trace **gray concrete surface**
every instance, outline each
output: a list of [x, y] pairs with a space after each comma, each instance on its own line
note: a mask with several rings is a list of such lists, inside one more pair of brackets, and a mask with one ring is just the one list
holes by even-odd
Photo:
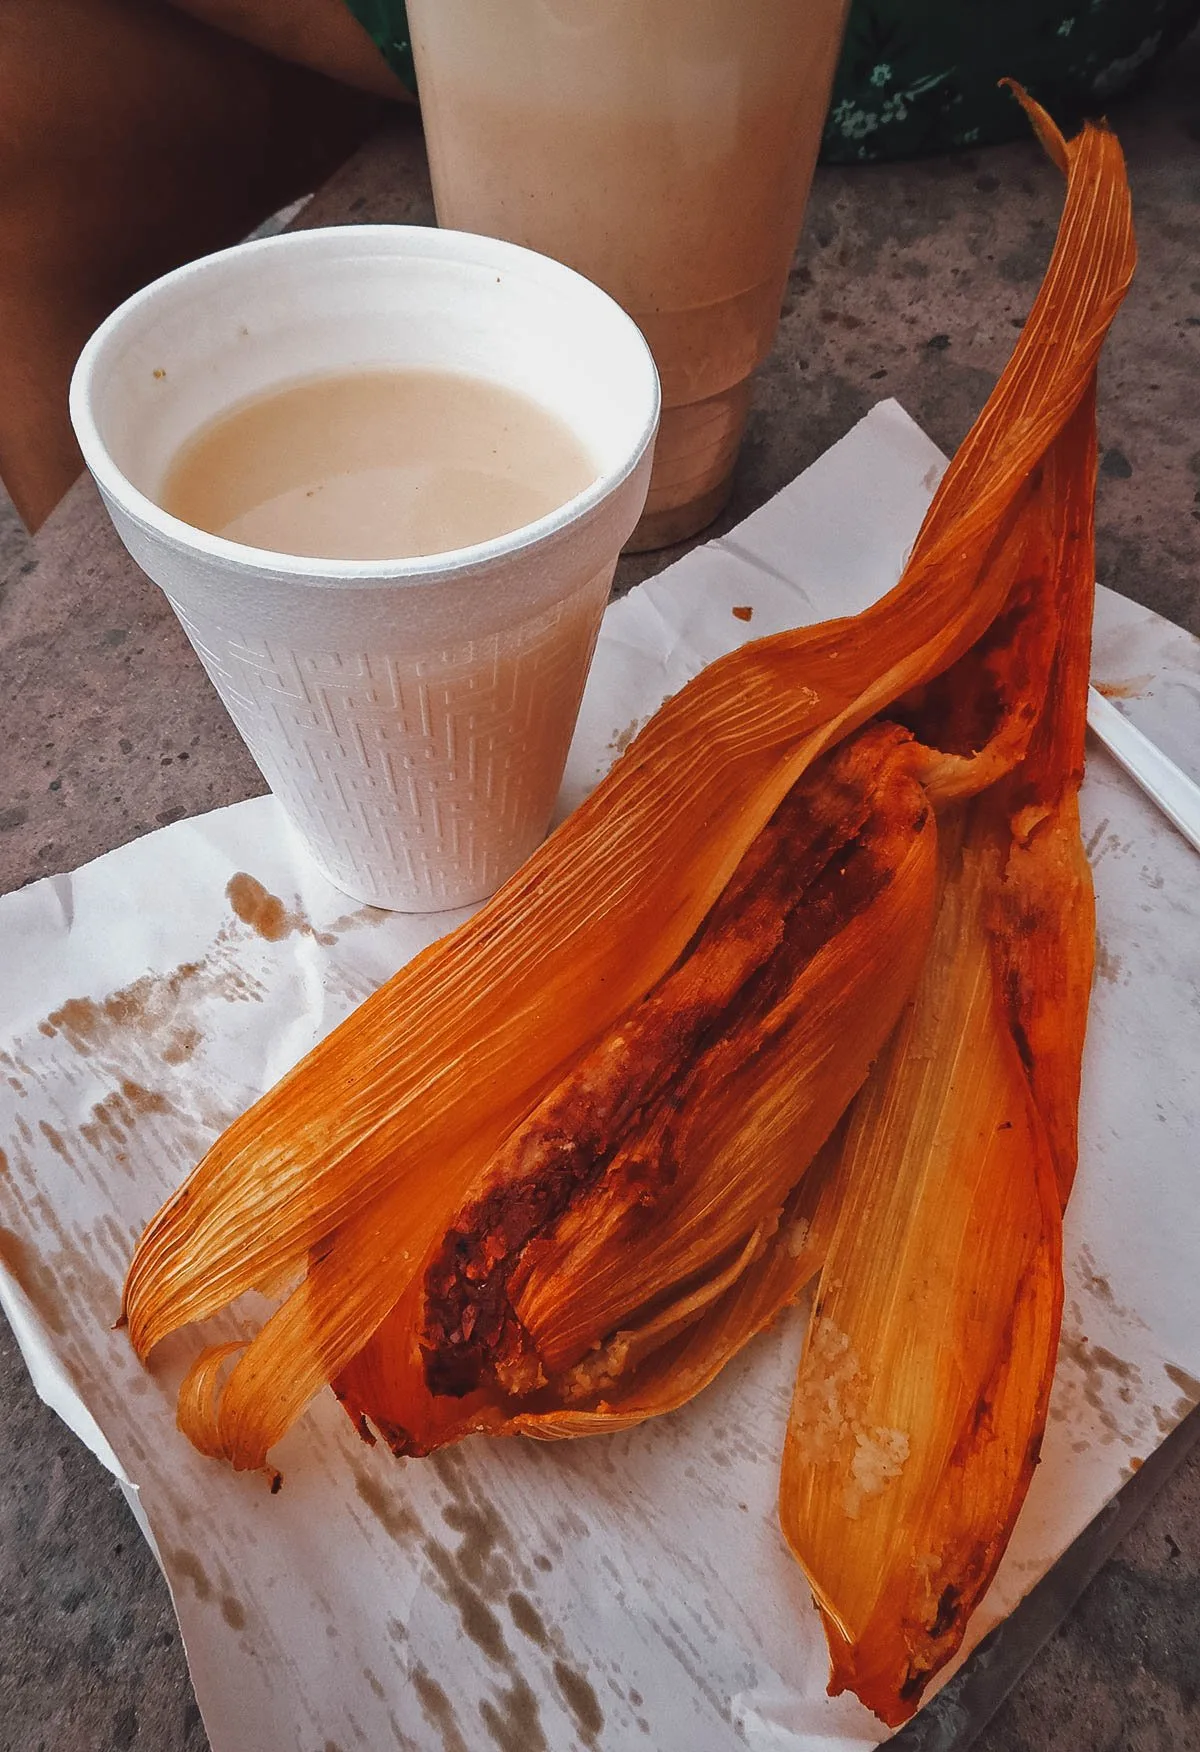
[[[764, 372], [727, 524], [742, 517], [834, 441], [880, 394], [896, 395], [943, 447], [952, 448], [967, 429], [1010, 349], [1049, 251], [1059, 196], [1058, 178], [1033, 147], [1021, 145], [929, 163], [819, 174], [774, 357]], [[70, 866], [163, 823], [261, 790], [261, 782], [161, 600], [124, 558], [88, 486], [77, 487], [33, 546], [0, 514], [0, 890]], [[206, 1745], [163, 1584], [114, 1486], [34, 1395], [10, 1337], [0, 1322], [0, 1752], [78, 1752], [92, 1747], [177, 1752]], [[1109, 346], [1103, 381], [1099, 572], [1104, 582], [1200, 632], [1200, 39], [1192, 39], [1149, 90], [1112, 114], [1129, 156], [1142, 249], [1140, 276]], [[1200, 1458], [1194, 1448], [973, 1743], [982, 1752], [1184, 1752], [1200, 1747]], [[304, 213], [304, 223], [429, 216], [419, 143], [403, 123], [350, 164]], [[951, 1704], [934, 1704], [906, 1744], [959, 1750], [969, 1742]], [[656, 569], [669, 555], [623, 563], [622, 586]], [[1094, 1564], [1085, 1552], [1072, 1573], [1082, 1579]]]

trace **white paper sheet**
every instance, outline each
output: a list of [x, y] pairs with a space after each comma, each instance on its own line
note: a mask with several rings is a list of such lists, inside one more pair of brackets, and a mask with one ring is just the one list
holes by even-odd
[[[195, 1336], [169, 1342], [146, 1374], [111, 1327], [133, 1238], [214, 1135], [395, 967], [463, 915], [419, 920], [354, 908], [312, 869], [274, 802], [263, 798], [177, 825], [0, 901], [0, 1296], [42, 1395], [128, 1486], [167, 1571], [213, 1752], [339, 1752], [395, 1746], [452, 1751], [654, 1747], [657, 1752], [859, 1752], [886, 1735], [854, 1698], [827, 1699], [824, 1645], [801, 1573], [784, 1548], [774, 1510], [781, 1442], [804, 1314], [793, 1310], [688, 1408], [629, 1433], [573, 1444], [471, 1441], [430, 1461], [401, 1463], [363, 1445], [328, 1393], [277, 1450], [282, 1491], [200, 1459], [173, 1429], [173, 1392]], [[1065, 1331], [1044, 1456], [1001, 1572], [970, 1628], [969, 1645], [1008, 1612], [1200, 1395], [1200, 1289], [1194, 1136], [1200, 1104], [1200, 863], [1102, 751], [1091, 747], [1083, 810], [1099, 901], [1099, 960], [1086, 1060], [1080, 1174], [1067, 1218]], [[582, 797], [659, 702], [717, 654], [752, 636], [864, 606], [895, 582], [944, 460], [895, 403], [883, 403], [828, 454], [731, 535], [700, 549], [608, 610], [564, 788], [564, 809]], [[1200, 647], [1189, 636], [1123, 599], [1101, 591], [1094, 673], [1162, 746], [1200, 777]], [[236, 917], [225, 890], [240, 871], [285, 903], [273, 942]]]

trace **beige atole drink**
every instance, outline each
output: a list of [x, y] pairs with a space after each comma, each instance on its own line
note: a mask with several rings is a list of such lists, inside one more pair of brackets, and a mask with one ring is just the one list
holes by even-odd
[[725, 500], [749, 402], [749, 377], [771, 347], [792, 253], [799, 233], [844, 24], [847, 0], [410, 0], [409, 10], [439, 219], [445, 225], [502, 236], [563, 260], [603, 286], [632, 314], [649, 340], [662, 378], [664, 406], [646, 512], [631, 546], [659, 546], [702, 528]]
[[372, 370], [321, 376], [253, 398], [202, 427], [171, 462], [158, 496], [164, 509], [195, 528], [259, 549], [313, 557], [371, 560], [439, 554], [493, 539], [534, 522], [574, 498], [600, 471], [569, 426], [525, 395], [473, 375], [435, 370]]

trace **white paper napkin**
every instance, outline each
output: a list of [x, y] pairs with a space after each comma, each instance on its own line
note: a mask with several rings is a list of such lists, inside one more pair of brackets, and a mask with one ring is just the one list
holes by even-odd
[[[783, 1430], [805, 1316], [795, 1309], [688, 1408], [629, 1433], [571, 1444], [471, 1441], [430, 1461], [401, 1463], [364, 1446], [328, 1393], [275, 1452], [286, 1479], [280, 1494], [199, 1457], [174, 1430], [174, 1390], [196, 1335], [169, 1341], [146, 1374], [111, 1325], [134, 1237], [214, 1135], [390, 972], [463, 915], [409, 918], [356, 908], [319, 877], [269, 797], [178, 824], [0, 901], [0, 1296], [41, 1394], [121, 1479], [164, 1563], [213, 1752], [351, 1752], [351, 1748], [653, 1749], [657, 1752], [860, 1752], [886, 1735], [854, 1698], [827, 1699], [825, 1648], [804, 1580], [779, 1535], [774, 1509]], [[1195, 855], [1101, 751], [1092, 747], [1082, 806], [1100, 906], [1098, 970], [1086, 1056], [1080, 1173], [1067, 1217], [1065, 1331], [1043, 1459], [998, 1578], [969, 1628], [968, 1647], [1013, 1607], [1200, 1395], [1200, 1290], [1194, 1136], [1200, 1101], [1195, 1012], [1200, 991], [1200, 893]], [[895, 582], [945, 461], [896, 403], [887, 402], [738, 530], [691, 555], [608, 610], [564, 786], [563, 809], [582, 798], [653, 709], [712, 658], [749, 637], [863, 607]], [[1094, 672], [1153, 737], [1195, 772], [1200, 646], [1149, 612], [1101, 591]]]

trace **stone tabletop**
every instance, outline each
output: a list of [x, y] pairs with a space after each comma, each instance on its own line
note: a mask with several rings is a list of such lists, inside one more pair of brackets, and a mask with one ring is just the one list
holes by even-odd
[[[1031, 144], [900, 166], [819, 171], [774, 354], [763, 372], [725, 528], [739, 520], [809, 464], [881, 397], [894, 395], [947, 451], [965, 434], [1009, 352], [1047, 260], [1060, 199], [1059, 177]], [[124, 556], [89, 484], [79, 482], [29, 549], [16, 548], [0, 589], [0, 892], [70, 867], [158, 826], [261, 791], [264, 785], [162, 599]], [[163, 1582], [113, 1483], [35, 1396], [9, 1333], [0, 1321], [0, 1752], [195, 1752], [206, 1745]], [[1200, 1433], [1194, 1414], [1006, 1630], [895, 1745], [983, 1752], [1189, 1752], [1200, 1743]], [[1200, 37], [1192, 37], [1149, 88], [1112, 113], [1129, 159], [1141, 253], [1139, 277], [1112, 334], [1101, 379], [1100, 580], [1200, 634]], [[429, 221], [433, 214], [416, 120], [401, 115], [316, 195], [300, 222]], [[627, 588], [683, 550], [621, 562], [617, 588]]]

